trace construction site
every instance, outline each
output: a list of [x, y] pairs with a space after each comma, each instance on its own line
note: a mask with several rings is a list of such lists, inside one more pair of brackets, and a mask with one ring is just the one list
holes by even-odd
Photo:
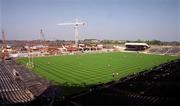
[[[124, 42], [116, 43], [103, 43], [106, 42], [96, 39], [92, 39], [78, 40], [78, 31], [76, 28], [79, 23], [65, 23], [57, 25], [75, 25], [75, 40], [69, 41], [62, 40], [52, 41], [46, 40], [43, 30], [41, 28], [39, 34], [42, 38], [42, 40], [23, 41], [13, 40], [11, 41], [6, 39], [6, 34], [4, 30], [2, 30], [0, 73], [1, 79], [0, 86], [0, 100], [2, 106], [17, 105], [30, 105], [34, 104], [41, 105], [70, 105], [74, 106], [79, 105], [95, 105], [110, 104], [119, 105], [123, 104], [130, 105], [134, 104], [139, 105], [139, 104], [146, 105], [169, 104], [177, 102], [176, 94], [176, 90], [179, 89], [178, 81], [179, 77], [179, 65], [180, 46], [175, 44], [159, 46], [161, 45], [149, 45], [146, 43], [128, 43]], [[134, 56], [141, 62], [144, 61], [144, 64], [127, 63], [128, 66], [133, 66], [132, 71], [126, 71], [129, 73], [121, 75], [121, 71], [116, 71], [114, 69], [122, 71], [123, 67], [116, 67], [115, 64], [116, 58], [112, 59], [115, 55], [119, 55], [124, 58], [123, 62], [136, 60]], [[100, 72], [103, 76], [99, 78], [99, 74], [96, 72], [102, 68], [95, 69], [94, 66], [89, 66], [86, 64], [81, 62], [88, 60], [88, 64], [93, 64], [88, 59], [99, 58], [102, 56], [103, 60], [97, 60], [96, 67], [100, 67], [99, 63], [103, 63], [102, 67], [109, 67], [104, 69], [112, 71], [109, 73], [104, 73], [102, 69]], [[151, 84], [152, 82], [158, 80], [156, 81], [166, 80], [171, 81], [173, 85], [169, 86], [169, 82], [164, 85], [157, 85], [161, 87], [155, 87], [157, 83]], [[86, 77], [79, 78], [84, 72], [85, 66], [90, 70], [96, 69], [95, 73], [88, 71], [85, 72]], [[78, 61], [86, 66], [80, 65], [77, 68], [76, 63], [70, 63], [74, 61]], [[143, 86], [138, 85], [139, 81], [138, 79], [148, 80], [141, 82]], [[40, 64], [38, 58], [44, 60], [44, 66]], [[66, 72], [67, 68], [72, 71], [71, 76]], [[75, 56], [75, 59], [68, 59], [68, 55]], [[79, 74], [72, 72], [78, 69], [81, 70]], [[168, 87], [162, 91], [158, 91], [164, 86]], [[67, 66], [62, 68], [62, 66], [66, 60]], [[123, 102], [119, 102], [118, 98], [122, 98]], [[153, 58], [155, 59], [153, 64], [150, 63]], [[59, 67], [54, 62], [59, 61]], [[170, 95], [165, 93], [170, 89]], [[109, 74], [112, 74], [113, 77], [109, 79]], [[147, 90], [144, 88], [151, 88], [152, 91]], [[145, 71], [151, 69], [150, 73]], [[57, 71], [55, 74], [50, 71]], [[141, 60], [141, 55], [145, 58]], [[124, 70], [129, 70], [129, 68], [124, 68]], [[110, 97], [113, 99], [105, 100]], [[45, 60], [48, 58], [54, 60]], [[163, 61], [168, 61], [163, 64], [162, 65]], [[45, 72], [49, 72], [46, 74], [41, 74]], [[93, 57], [95, 53], [97, 57]], [[156, 61], [158, 57], [160, 61]], [[109, 58], [113, 63], [109, 62]], [[59, 78], [51, 78], [50, 76]], [[145, 79], [147, 75], [149, 79]], [[58, 59], [63, 59], [62, 62]], [[135, 68], [139, 66], [142, 68]], [[132, 54], [133, 58], [130, 58]], [[105, 60], [107, 57], [108, 61]], [[157, 57], [152, 57], [156, 55]], [[131, 89], [134, 91], [129, 91]], [[123, 66], [123, 64], [119, 65]], [[153, 71], [158, 70], [160, 71]]]
[[0, 0], [0, 90], [0, 106], [175, 106], [180, 104], [179, 100], [180, 78], [180, 47], [179, 16], [180, 4], [179, 0], [97, 0], [93, 1], [87, 0]]

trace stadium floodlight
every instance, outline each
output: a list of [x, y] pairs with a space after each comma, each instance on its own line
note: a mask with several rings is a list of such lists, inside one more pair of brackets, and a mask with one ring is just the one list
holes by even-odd
[[84, 22], [80, 22], [77, 18], [74, 23], [60, 23], [55, 25], [62, 25], [60, 26], [65, 25], [73, 25], [75, 30], [75, 46], [78, 47], [78, 42], [79, 34], [78, 27], [81, 25], [85, 26], [84, 25], [86, 24]]

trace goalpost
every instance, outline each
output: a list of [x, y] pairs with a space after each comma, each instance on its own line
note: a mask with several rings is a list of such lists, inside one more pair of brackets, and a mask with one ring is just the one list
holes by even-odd
[[28, 68], [34, 68], [33, 55], [29, 50], [28, 57], [28, 61], [26, 65]]

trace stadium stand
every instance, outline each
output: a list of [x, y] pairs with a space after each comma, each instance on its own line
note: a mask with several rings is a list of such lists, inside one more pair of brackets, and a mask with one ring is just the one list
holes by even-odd
[[158, 67], [156, 67], [149, 71], [145, 71], [137, 74], [136, 75], [132, 75], [118, 81], [118, 82], [110, 84], [109, 86], [105, 85], [100, 87], [96, 87], [95, 89], [91, 89], [87, 92], [82, 94], [66, 98], [65, 102], [61, 102], [61, 105], [76, 106], [150, 106], [177, 105], [179, 104], [178, 93], [180, 86], [180, 71], [179, 73], [180, 67], [180, 59], [165, 64], [163, 64]]
[[22, 103], [30, 101], [34, 99], [33, 95], [31, 93], [25, 86], [21, 85], [21, 81], [19, 84], [17, 81], [15, 81], [14, 77], [11, 72], [8, 68], [4, 67], [4, 64], [0, 63], [0, 91], [1, 100], [0, 104], [3, 105], [8, 105], [12, 103]]
[[[56, 87], [53, 86], [52, 87], [50, 82], [46, 80], [35, 74], [31, 71], [22, 65], [19, 64], [12, 60], [8, 61], [2, 62], [0, 62], [0, 106], [19, 105], [25, 105], [38, 104], [34, 101], [43, 102], [40, 104], [46, 103], [48, 100], [49, 104], [55, 96], [54, 92], [57, 92]], [[61, 91], [59, 88], [58, 91]]]
[[148, 53], [157, 54], [171, 55], [180, 55], [180, 47], [179, 46], [175, 46], [165, 47], [167, 46], [163, 47], [155, 46], [154, 47], [152, 46], [148, 51]]
[[18, 64], [14, 61], [10, 61], [5, 63], [6, 64], [5, 66], [10, 68], [13, 69], [14, 69], [20, 73], [18, 74], [20, 74], [25, 85], [34, 95], [34, 96], [38, 96], [48, 87], [50, 83], [46, 80], [45, 80], [36, 74], [35, 74], [22, 65]]
[[130, 51], [142, 51], [148, 49], [150, 46], [148, 44], [144, 43], [125, 43], [125, 48], [126, 46], [125, 50]]
[[67, 96], [62, 99], [58, 98], [63, 92], [61, 88], [57, 86], [53, 85], [49, 81], [45, 80], [28, 69], [22, 65], [13, 60], [2, 62], [0, 62], [0, 106], [30, 106], [34, 105], [43, 106], [51, 105], [52, 106], [60, 105], [71, 106], [149, 106], [172, 105], [179, 105], [179, 96], [178, 92], [180, 87], [180, 59], [172, 61], [153, 68], [150, 70], [146, 70], [142, 72], [132, 75], [128, 76], [117, 81], [113, 81], [106, 84], [102, 84], [91, 87], [88, 91], [84, 91], [78, 94], [74, 95]]

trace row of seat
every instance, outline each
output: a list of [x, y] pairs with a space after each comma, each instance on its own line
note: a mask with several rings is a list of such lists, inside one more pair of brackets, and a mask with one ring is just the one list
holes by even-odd
[[150, 53], [158, 54], [162, 54], [175, 55], [180, 55], [180, 47], [176, 46], [178, 47], [152, 47], [147, 51]]
[[28, 93], [28, 89], [23, 87], [22, 86], [24, 85], [20, 85], [17, 81], [16, 82], [12, 73], [12, 70], [6, 67], [7, 66], [3, 63], [0, 63], [0, 98], [2, 102], [0, 104], [3, 105], [11, 104], [16, 103], [22, 103], [27, 102], [33, 100], [33, 96]]
[[14, 69], [20, 73], [18, 74], [20, 74], [25, 85], [33, 94], [34, 96], [38, 96], [44, 92], [50, 85], [50, 82], [44, 79], [38, 75], [33, 72], [22, 65], [18, 63], [15, 61], [10, 61], [5, 65], [8, 66]]

